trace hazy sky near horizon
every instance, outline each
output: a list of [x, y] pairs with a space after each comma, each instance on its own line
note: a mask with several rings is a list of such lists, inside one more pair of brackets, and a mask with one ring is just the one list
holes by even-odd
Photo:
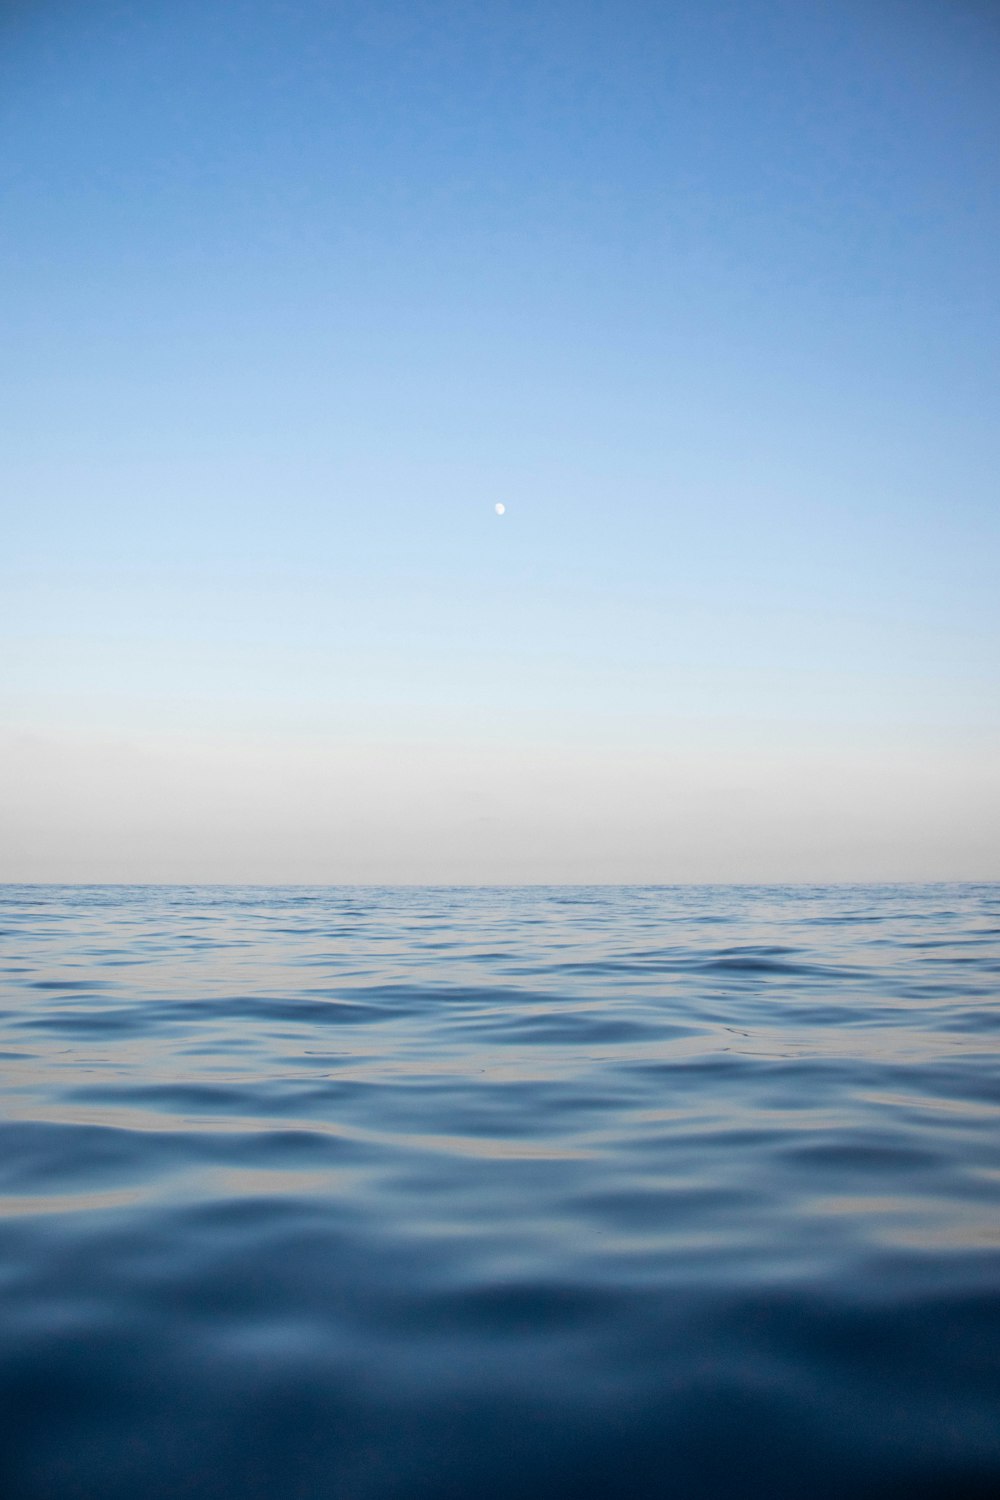
[[0, 9], [0, 143], [4, 545], [0, 552], [0, 879], [495, 882], [1000, 878], [1000, 425], [1000, 16], [979, 0], [615, 0], [407, 0], [25, 0]]

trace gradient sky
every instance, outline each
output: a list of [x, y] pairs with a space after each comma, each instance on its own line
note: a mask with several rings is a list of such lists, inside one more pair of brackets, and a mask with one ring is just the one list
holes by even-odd
[[1000, 425], [1000, 22], [995, 4], [956, 0], [599, 0], [169, 0], [8, 1], [0, 10], [0, 254], [3, 534], [0, 556], [0, 879], [441, 882], [1000, 878]]

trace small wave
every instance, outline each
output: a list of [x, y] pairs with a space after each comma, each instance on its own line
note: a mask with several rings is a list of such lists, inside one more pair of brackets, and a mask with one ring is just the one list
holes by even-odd
[[1000, 1490], [1000, 1433], [995, 1418], [1000, 1275], [995, 886], [885, 888], [373, 889], [5, 888], [0, 1063], [0, 1472], [11, 1500], [325, 1500], [508, 1500], [509, 1496], [647, 1500], [800, 1500], [991, 1500]]

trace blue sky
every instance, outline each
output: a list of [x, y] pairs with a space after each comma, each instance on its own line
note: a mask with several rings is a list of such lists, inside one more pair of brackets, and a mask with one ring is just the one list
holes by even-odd
[[84, 7], [38, 0], [5, 9], [0, 24], [0, 142], [4, 534], [0, 594], [4, 846], [0, 879], [281, 880], [820, 880], [1000, 877], [997, 365], [1000, 346], [1000, 22], [979, 3], [443, 3], [97, 0]]

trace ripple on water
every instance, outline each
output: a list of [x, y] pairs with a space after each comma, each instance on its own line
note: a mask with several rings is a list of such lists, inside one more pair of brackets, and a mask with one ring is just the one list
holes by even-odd
[[993, 1500], [1000, 1491], [1000, 1096], [997, 1089], [998, 887], [807, 889], [386, 890], [6, 887], [0, 894], [0, 1403], [0, 1479], [12, 1500], [325, 1500], [465, 1500], [469, 1497], [811, 1500]]

